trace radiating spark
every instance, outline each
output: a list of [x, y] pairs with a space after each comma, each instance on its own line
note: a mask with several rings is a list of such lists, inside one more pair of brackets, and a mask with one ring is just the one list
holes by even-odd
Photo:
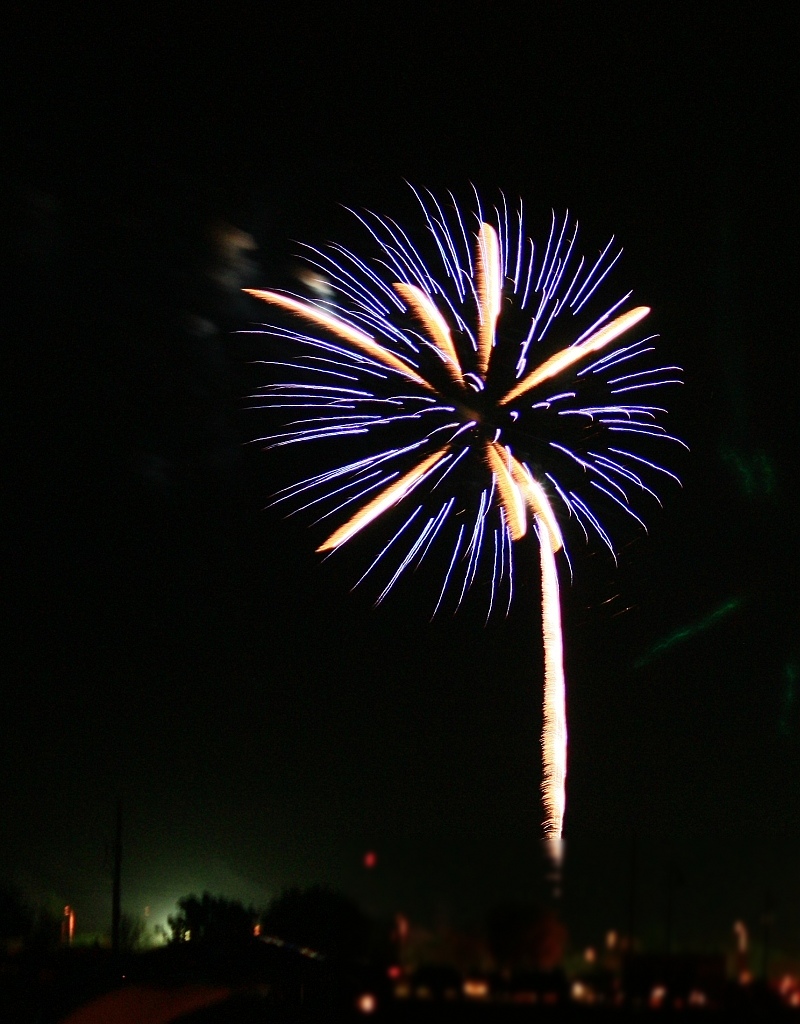
[[440, 607], [453, 572], [456, 561], [461, 549], [461, 543], [464, 531], [463, 524], [460, 528], [449, 567], [444, 579], [440, 594], [432, 615], [432, 619], [436, 614]]
[[609, 446], [609, 451], [613, 453], [626, 457], [645, 465], [652, 469], [668, 475], [680, 485], [680, 480], [678, 476], [665, 468], [651, 461], [627, 451]]
[[[416, 556], [423, 547], [427, 538], [428, 534], [433, 527], [434, 520], [430, 519], [419, 536], [412, 546], [410, 550], [401, 561], [397, 569], [376, 600], [377, 604], [381, 603], [388, 594], [403, 572], [413, 561]], [[406, 522], [410, 523], [410, 519]]]
[[412, 523], [416, 517], [422, 510], [423, 506], [419, 505], [400, 527], [391, 539], [387, 542], [373, 561], [356, 582], [354, 588], [360, 585], [363, 581], [372, 571], [379, 562]]

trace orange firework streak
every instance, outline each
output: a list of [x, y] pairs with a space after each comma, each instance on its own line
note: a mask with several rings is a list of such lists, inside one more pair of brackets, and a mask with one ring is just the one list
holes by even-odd
[[430, 338], [441, 355], [448, 371], [453, 379], [460, 384], [464, 384], [463, 374], [449, 328], [444, 318], [429, 297], [417, 286], [397, 281], [393, 287], [413, 311], [428, 332]]
[[284, 309], [328, 330], [342, 340], [350, 343], [353, 347], [389, 368], [397, 371], [427, 390], [434, 390], [429, 383], [404, 361], [386, 349], [368, 335], [330, 313], [306, 302], [268, 290], [244, 289], [246, 293], [266, 302]]
[[525, 513], [525, 502], [508, 462], [512, 464], [510, 454], [496, 442], [487, 442], [486, 449], [487, 462], [495, 477], [500, 502], [504, 510], [507, 524], [513, 540], [517, 540], [524, 536], [527, 531], [527, 525]]
[[401, 501], [448, 452], [450, 446], [447, 446], [426, 458], [409, 472], [393, 483], [372, 500], [338, 529], [321, 545], [317, 549], [318, 553], [331, 550], [344, 543], [394, 505]]
[[[562, 546], [561, 537], [553, 511], [543, 489], [524, 466], [496, 442], [489, 442], [486, 448], [487, 461], [495, 477], [500, 501], [503, 506], [512, 538], [516, 541], [527, 532], [525, 504], [529, 504], [538, 528], [540, 552], [542, 599], [542, 620], [545, 668], [542, 739], [543, 769], [542, 790], [545, 815], [544, 828], [546, 840], [559, 842], [561, 838], [564, 817], [567, 743], [565, 682], [563, 667], [563, 648], [558, 580], [555, 554]], [[553, 847], [554, 861], [559, 859], [560, 849]]]
[[476, 273], [479, 320], [478, 349], [478, 371], [485, 380], [494, 343], [496, 325], [500, 310], [502, 293], [502, 271], [498, 238], [494, 228], [483, 222], [479, 229], [476, 257]]
[[524, 378], [501, 399], [499, 404], [505, 405], [539, 384], [556, 376], [585, 357], [601, 350], [644, 318], [650, 311], [649, 307], [641, 306], [621, 315], [580, 343], [562, 350], [555, 354]]

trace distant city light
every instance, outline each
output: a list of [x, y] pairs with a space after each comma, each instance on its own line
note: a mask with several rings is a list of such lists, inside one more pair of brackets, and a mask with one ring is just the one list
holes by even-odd
[[584, 1003], [590, 1003], [594, 1002], [593, 993], [590, 987], [584, 982], [580, 980], [576, 980], [572, 983], [571, 990], [571, 997], [574, 1001]]
[[358, 1011], [364, 1014], [372, 1014], [377, 1008], [377, 1001], [375, 997], [372, 993], [363, 993], [358, 998], [356, 1004]]
[[487, 997], [489, 993], [489, 985], [484, 979], [466, 979], [463, 984], [463, 993], [467, 998], [478, 999], [483, 999]]

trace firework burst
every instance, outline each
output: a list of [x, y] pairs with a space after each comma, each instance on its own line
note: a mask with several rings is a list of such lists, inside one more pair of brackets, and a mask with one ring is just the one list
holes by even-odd
[[378, 601], [382, 601], [405, 573], [429, 559], [431, 550], [447, 552], [432, 613], [459, 606], [472, 589], [485, 594], [487, 613], [509, 608], [514, 589], [514, 548], [528, 533], [536, 537], [540, 550], [545, 671], [542, 783], [546, 838], [560, 841], [565, 803], [566, 721], [557, 556], [566, 558], [560, 520], [588, 539], [594, 534], [614, 555], [610, 524], [626, 514], [644, 526], [633, 499], [657, 500], [657, 481], [676, 476], [661, 464], [661, 452], [676, 440], [662, 425], [667, 410], [651, 401], [655, 390], [680, 381], [679, 368], [652, 363], [655, 337], [640, 330], [649, 308], [631, 303], [631, 292], [601, 301], [621, 251], [611, 241], [591, 260], [578, 254], [576, 222], [553, 215], [546, 242], [538, 247], [526, 235], [522, 206], [510, 212], [504, 199], [486, 213], [476, 193], [473, 209], [464, 213], [450, 194], [447, 201], [415, 190], [424, 224], [417, 243], [393, 220], [374, 214], [355, 214], [371, 237], [373, 256], [367, 259], [340, 245], [304, 251], [310, 269], [330, 283], [329, 295], [315, 300], [277, 291], [249, 290], [251, 294], [287, 314], [288, 325], [262, 328], [291, 350], [286, 360], [265, 360], [273, 378], [257, 394], [260, 405], [280, 410], [281, 428], [259, 440], [269, 447], [312, 443], [330, 445], [326, 469], [279, 492], [274, 501], [317, 512], [317, 520], [336, 526], [317, 548], [331, 553], [364, 531], [376, 531], [377, 552], [360, 579], [380, 577]]

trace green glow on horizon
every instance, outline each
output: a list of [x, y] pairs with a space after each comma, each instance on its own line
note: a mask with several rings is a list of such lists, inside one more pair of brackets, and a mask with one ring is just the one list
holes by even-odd
[[657, 643], [639, 659], [634, 663], [634, 667], [639, 669], [673, 647], [694, 636], [710, 628], [723, 618], [743, 605], [744, 601], [740, 598], [732, 598], [699, 621], [689, 626], [681, 628]]

